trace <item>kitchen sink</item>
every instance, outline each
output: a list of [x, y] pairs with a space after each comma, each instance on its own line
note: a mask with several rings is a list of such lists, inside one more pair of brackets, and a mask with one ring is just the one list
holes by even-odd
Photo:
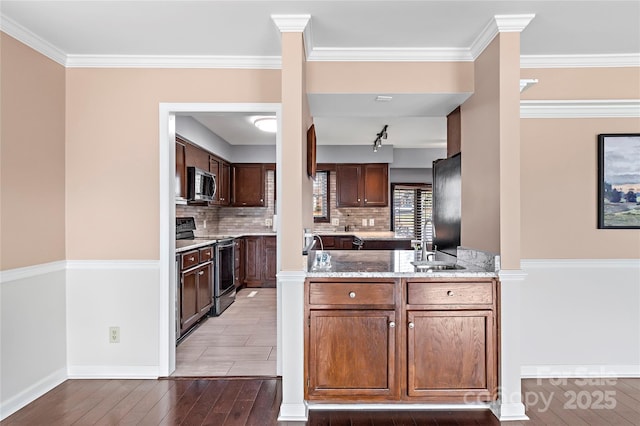
[[436, 270], [440, 271], [445, 270], [461, 270], [465, 268], [457, 264], [443, 261], [432, 261], [426, 260], [424, 261], [412, 261], [411, 263], [414, 267], [416, 272], [422, 272], [432, 270]]

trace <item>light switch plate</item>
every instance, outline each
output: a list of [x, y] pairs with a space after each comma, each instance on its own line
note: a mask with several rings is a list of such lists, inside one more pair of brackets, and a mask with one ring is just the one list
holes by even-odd
[[367, 226], [367, 219], [362, 219], [362, 226], [365, 227]]
[[375, 225], [375, 220], [372, 218], [370, 218], [369, 221], [369, 226], [375, 226], [374, 223]]
[[337, 218], [332, 218], [331, 221], [332, 226], [339, 226], [339, 219]]

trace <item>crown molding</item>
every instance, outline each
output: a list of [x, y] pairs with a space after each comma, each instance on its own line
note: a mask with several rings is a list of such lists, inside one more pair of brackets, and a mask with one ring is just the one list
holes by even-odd
[[271, 17], [275, 24], [281, 32], [303, 32], [307, 26], [312, 16], [308, 14], [292, 15], [272, 14]]
[[471, 54], [474, 61], [479, 56], [495, 37], [499, 32], [520, 32], [525, 29], [535, 16], [535, 14], [524, 14], [520, 15], [496, 15], [488, 22], [469, 48]]
[[640, 99], [619, 100], [615, 100], [521, 100], [520, 105], [520, 117], [523, 118], [640, 118]]
[[69, 68], [218, 68], [241, 69], [281, 69], [281, 56], [217, 56], [195, 55], [68, 55], [65, 64]]
[[2, 14], [0, 14], [0, 30], [5, 33], [61, 65], [65, 66], [66, 57], [67, 55], [60, 49], [24, 27]]
[[355, 62], [370, 61], [393, 62], [449, 62], [453, 61], [462, 62], [474, 61], [468, 49], [464, 48], [327, 48], [317, 47], [310, 50], [307, 59], [309, 61], [346, 61]]
[[631, 53], [629, 54], [604, 54], [582, 55], [522, 55], [520, 59], [520, 68], [581, 68], [604, 67], [640, 67], [640, 53]]

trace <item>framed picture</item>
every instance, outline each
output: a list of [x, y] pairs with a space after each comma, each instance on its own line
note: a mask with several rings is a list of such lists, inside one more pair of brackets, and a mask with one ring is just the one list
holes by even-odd
[[636, 134], [598, 134], [598, 229], [640, 229], [640, 133]]
[[315, 127], [313, 123], [307, 131], [307, 172], [309, 177], [315, 179], [317, 166], [316, 159], [316, 138]]

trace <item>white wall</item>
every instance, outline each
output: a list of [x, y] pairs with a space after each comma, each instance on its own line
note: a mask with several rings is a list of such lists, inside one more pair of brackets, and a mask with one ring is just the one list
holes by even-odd
[[318, 163], [393, 163], [394, 159], [394, 151], [392, 146], [384, 146], [374, 153], [371, 146], [367, 145], [346, 145], [342, 146], [328, 145], [317, 146], [316, 158]]
[[522, 286], [521, 341], [522, 372], [525, 377], [569, 375], [574, 376], [595, 375], [640, 376], [640, 259], [612, 260], [590, 259], [568, 260], [522, 260], [522, 269], [528, 274]]
[[[67, 305], [68, 365], [70, 378], [108, 377], [112, 378], [141, 377], [154, 378], [159, 375], [159, 265], [157, 261], [70, 261], [67, 273]], [[120, 343], [109, 343], [109, 329], [113, 326], [120, 327]]]
[[389, 175], [389, 181], [392, 183], [432, 183], [432, 168], [390, 168]]
[[446, 147], [441, 148], [394, 148], [393, 153], [393, 161], [392, 168], [427, 168], [431, 169], [433, 161], [440, 159], [447, 158]]
[[234, 145], [232, 148], [232, 156], [230, 161], [234, 163], [276, 163], [276, 149], [275, 145]]
[[66, 302], [64, 261], [54, 263], [3, 271], [0, 287], [0, 419], [4, 418], [54, 387], [66, 379]]

